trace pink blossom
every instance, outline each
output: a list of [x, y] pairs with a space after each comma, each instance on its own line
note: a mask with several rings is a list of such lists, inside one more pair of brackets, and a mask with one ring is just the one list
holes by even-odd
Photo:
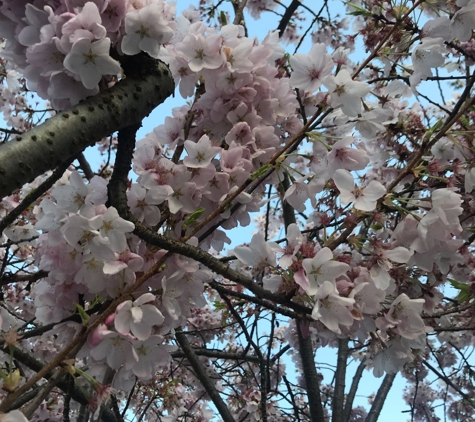
[[341, 106], [343, 113], [350, 117], [355, 117], [362, 112], [362, 106], [361, 99], [367, 95], [370, 90], [370, 86], [363, 82], [353, 81], [347, 70], [343, 69], [335, 76], [329, 75], [323, 81], [323, 85], [331, 92], [331, 106], [334, 108]]
[[340, 325], [348, 327], [352, 325], [354, 321], [354, 318], [349, 309], [354, 303], [354, 299], [341, 297], [338, 292], [334, 282], [324, 281], [321, 286], [317, 289], [315, 296], [316, 302], [312, 312], [312, 318], [323, 323], [326, 327], [337, 334], [341, 334]]
[[335, 170], [344, 169], [351, 171], [362, 170], [369, 164], [369, 158], [367, 154], [363, 149], [353, 148], [348, 147], [356, 140], [352, 137], [348, 136], [339, 140], [333, 145], [332, 150], [327, 154], [328, 168], [328, 174], [331, 178]]
[[155, 300], [155, 296], [149, 292], [141, 296], [133, 302], [129, 300], [119, 305], [117, 309], [117, 314], [114, 321], [114, 324], [117, 331], [122, 334], [128, 334], [130, 331], [138, 340], [145, 340], [150, 337], [153, 326], [163, 324], [164, 318], [160, 311], [153, 305], [147, 303]]
[[339, 262], [333, 260], [333, 254], [330, 249], [325, 247], [319, 250], [313, 258], [305, 258], [302, 263], [309, 281], [309, 287], [307, 292], [310, 296], [316, 294], [322, 284], [326, 281], [334, 283], [336, 278], [344, 274], [349, 270], [349, 266], [345, 263]]
[[118, 252], [123, 252], [127, 246], [125, 234], [134, 231], [134, 224], [121, 218], [118, 214], [117, 210], [113, 207], [109, 207], [104, 214], [95, 218], [91, 222], [91, 227], [99, 231], [102, 237], [108, 239], [108, 244], [113, 251]]
[[127, 13], [125, 20], [125, 30], [126, 34], [123, 38], [121, 44], [121, 48], [124, 53], [129, 55], [133, 55], [137, 54], [141, 51], [145, 51], [152, 57], [158, 57], [160, 46], [170, 41], [173, 35], [173, 30], [165, 19], [159, 5], [154, 2], [138, 10]]
[[392, 303], [389, 312], [384, 316], [387, 320], [401, 336], [410, 339], [415, 339], [431, 330], [430, 328], [425, 326], [424, 322], [421, 317], [424, 299], [411, 299], [404, 293], [398, 296]]
[[221, 150], [221, 148], [212, 146], [212, 143], [207, 135], [203, 135], [196, 143], [191, 141], [187, 140], [184, 145], [187, 152], [188, 156], [184, 158], [183, 162], [187, 167], [194, 168], [202, 168], [208, 166], [215, 155], [217, 155]]
[[386, 192], [385, 187], [379, 182], [374, 180], [369, 183], [368, 186], [362, 189], [355, 185], [353, 177], [349, 171], [342, 169], [334, 171], [333, 179], [340, 192], [340, 202], [344, 205], [353, 202], [356, 209], [369, 212], [375, 210], [378, 199], [382, 197]]
[[162, 186], [153, 186], [149, 189], [146, 189], [137, 184], [133, 184], [131, 188], [128, 192], [128, 204], [133, 215], [140, 221], [150, 226], [153, 226], [159, 223], [161, 217], [159, 208], [156, 206], [164, 202], [173, 192], [172, 188], [166, 185]]
[[234, 248], [234, 253], [240, 261], [249, 266], [258, 267], [264, 267], [269, 265], [276, 266], [276, 252], [282, 251], [282, 248], [274, 242], [266, 242], [262, 233], [255, 233], [252, 238], [249, 246], [239, 246]]
[[103, 339], [99, 345], [91, 349], [90, 354], [97, 361], [106, 360], [108, 365], [113, 369], [118, 369], [127, 362], [127, 358], [132, 352], [131, 338], [112, 331], [108, 331], [103, 334]]
[[282, 267], [286, 267], [291, 266], [292, 262], [296, 260], [295, 256], [298, 251], [304, 240], [302, 235], [297, 225], [293, 223], [287, 227], [287, 246], [284, 254], [279, 260], [279, 265]]
[[154, 373], [156, 367], [167, 365], [171, 360], [170, 351], [177, 349], [173, 346], [162, 346], [163, 338], [162, 336], [154, 335], [143, 341], [136, 342], [133, 346], [133, 349], [129, 351], [125, 368], [132, 371], [138, 378], [145, 379], [150, 379]]
[[86, 2], [80, 13], [78, 14], [63, 25], [62, 30], [63, 35], [67, 37], [72, 44], [83, 38], [87, 38], [91, 41], [104, 39], [106, 35], [106, 29], [101, 25], [102, 21], [97, 5], [92, 2]]
[[104, 75], [118, 75], [121, 70], [120, 64], [115, 60], [110, 57], [109, 52], [111, 42], [110, 39], [106, 38], [93, 42], [89, 39], [85, 38], [81, 38], [73, 44], [72, 48], [64, 60], [64, 65], [66, 69], [79, 76], [84, 86], [88, 89], [94, 89], [98, 84]]
[[202, 34], [196, 34], [191, 33], [180, 43], [176, 44], [175, 48], [184, 58], [188, 59], [188, 67], [194, 72], [199, 72], [205, 69], [218, 69], [224, 62], [223, 58], [219, 52], [220, 48], [221, 38], [218, 34], [211, 35], [205, 38]]
[[463, 7], [455, 13], [451, 21], [451, 25], [452, 35], [460, 41], [462, 42], [467, 41], [472, 37], [472, 32], [475, 27], [475, 2], [471, 2]]
[[290, 84], [294, 87], [310, 92], [314, 92], [320, 87], [323, 82], [324, 78], [331, 74], [334, 64], [330, 55], [326, 53], [326, 45], [321, 43], [313, 45], [308, 55], [304, 54], [298, 53], [290, 57], [290, 62], [293, 70], [290, 79]]
[[[315, 198], [317, 193], [322, 191], [324, 186], [324, 181], [316, 177], [312, 177], [312, 175], [308, 175], [295, 180], [286, 192], [284, 196], [284, 200], [288, 202], [295, 209], [300, 212], [304, 212], [306, 208], [305, 202], [310, 199], [313, 206], [315, 206]], [[304, 182], [311, 177], [309, 184]]]

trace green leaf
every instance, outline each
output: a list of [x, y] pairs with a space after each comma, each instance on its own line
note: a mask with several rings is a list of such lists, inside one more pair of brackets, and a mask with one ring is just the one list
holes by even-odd
[[74, 304], [77, 310], [77, 313], [80, 315], [82, 322], [83, 325], [87, 325], [88, 322], [90, 317], [89, 316], [86, 312], [84, 308], [79, 304], [75, 302], [74, 303]]
[[251, 174], [250, 179], [253, 180], [257, 179], [259, 177], [264, 175], [272, 166], [271, 164], [265, 164], [265, 165], [258, 169], [258, 170]]
[[227, 22], [227, 18], [225, 12], [223, 11], [220, 12], [220, 17], [221, 25], [224, 26], [228, 24]]
[[457, 281], [449, 278], [446, 278], [455, 289], [460, 290], [459, 295], [457, 296], [457, 300], [460, 304], [470, 299], [471, 297], [469, 290], [469, 285]]
[[218, 301], [213, 301], [213, 306], [215, 310], [221, 310], [225, 308], [224, 304], [222, 302]]
[[201, 207], [200, 207], [191, 214], [184, 220], [183, 228], [185, 228], [185, 229], [191, 224], [197, 220], [205, 211], [205, 208]]
[[435, 132], [443, 125], [444, 121], [443, 119], [440, 119], [427, 131], [425, 135], [425, 139], [430, 139]]
[[372, 16], [371, 12], [357, 5], [350, 2], [346, 2], [346, 4], [356, 10], [347, 13], [348, 15], [359, 16]]

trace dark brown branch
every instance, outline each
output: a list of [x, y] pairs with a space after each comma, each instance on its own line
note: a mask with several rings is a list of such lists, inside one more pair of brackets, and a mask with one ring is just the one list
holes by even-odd
[[263, 356], [258, 345], [254, 342], [252, 338], [247, 329], [246, 325], [241, 317], [233, 305], [228, 297], [224, 294], [220, 293], [221, 298], [223, 299], [234, 318], [241, 328], [244, 335], [249, 345], [253, 348], [255, 353], [258, 358], [258, 364], [259, 362], [261, 380], [260, 381], [260, 391], [261, 395], [260, 406], [261, 413], [260, 417], [263, 422], [267, 422], [267, 392], [266, 369], [266, 361]]
[[350, 418], [352, 407], [353, 409], [353, 404], [359, 384], [363, 374], [363, 372], [366, 366], [366, 361], [364, 358], [360, 363], [356, 371], [351, 384], [349, 393], [346, 397], [345, 405], [341, 421], [344, 422], [348, 422]]
[[241, 25], [245, 26], [244, 23], [244, 14], [243, 16], [244, 9], [247, 3], [247, 0], [241, 0], [237, 7], [235, 9], [235, 17], [233, 23], [235, 25]]
[[54, 387], [61, 381], [65, 374], [62, 368], [57, 368], [51, 376], [46, 384], [44, 384], [38, 393], [28, 405], [23, 412], [25, 416], [29, 419], [31, 418], [33, 414], [41, 404], [46, 398]]
[[455, 390], [466, 402], [468, 404], [473, 408], [475, 408], [475, 405], [472, 398], [461, 390], [458, 386], [457, 386], [446, 376], [440, 372], [435, 368], [426, 360], [425, 361], [424, 359], [423, 364], [435, 374], [444, 382], [449, 386]]
[[300, 322], [295, 320], [298, 335], [300, 356], [302, 361], [303, 373], [306, 384], [306, 388], [311, 419], [312, 422], [325, 422], [320, 392], [318, 376], [315, 365], [311, 336], [303, 337], [300, 327]]
[[[262, 306], [270, 310], [275, 312], [289, 317], [295, 319], [300, 319], [303, 317], [297, 313], [282, 307], [277, 306], [269, 300], [266, 300], [235, 291], [229, 290], [226, 287], [226, 286], [215, 281], [209, 283], [210, 287], [211, 287], [219, 292], [235, 297], [237, 297], [245, 300]], [[312, 309], [299, 304], [293, 304], [293, 308], [302, 314], [311, 315]]]
[[77, 157], [78, 162], [80, 167], [84, 174], [87, 179], [90, 180], [94, 177], [94, 173], [91, 168], [89, 163], [83, 153], [80, 153]]
[[277, 28], [279, 32], [279, 36], [280, 38], [284, 34], [285, 30], [291, 19], [293, 15], [297, 9], [301, 4], [299, 0], [292, 0], [291, 4], [287, 7], [285, 12]]
[[[235, 353], [224, 352], [220, 350], [216, 350], [200, 348], [194, 348], [193, 350], [197, 356], [204, 356], [212, 358], [229, 360], [246, 361], [257, 363], [259, 363], [259, 358], [255, 356], [246, 355]], [[176, 351], [171, 353], [172, 358], [181, 358], [186, 357], [184, 353], [180, 351]]]
[[195, 374], [210, 397], [224, 422], [235, 422], [235, 420], [231, 414], [231, 413], [219, 394], [198, 357], [194, 352], [184, 332], [180, 329], [177, 329], [175, 335], [177, 341], [181, 347], [195, 373]]
[[49, 272], [41, 270], [33, 274], [12, 274], [7, 272], [0, 277], [0, 286], [6, 285], [12, 283], [23, 282], [27, 282], [31, 283], [46, 277]]
[[377, 422], [378, 419], [383, 406], [395, 378], [397, 374], [386, 374], [373, 402], [372, 406], [368, 415], [365, 422]]
[[335, 375], [335, 384], [333, 397], [332, 404], [332, 422], [341, 422], [343, 414], [343, 408], [345, 388], [345, 383], [347, 364], [347, 360], [349, 351], [348, 344], [348, 339], [338, 339], [338, 346], [337, 367]]

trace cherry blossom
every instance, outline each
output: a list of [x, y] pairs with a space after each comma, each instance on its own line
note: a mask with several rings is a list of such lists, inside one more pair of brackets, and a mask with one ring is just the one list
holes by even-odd
[[380, 182], [373, 180], [363, 189], [360, 188], [355, 185], [353, 177], [349, 171], [343, 169], [335, 170], [333, 177], [335, 184], [340, 191], [340, 200], [343, 205], [353, 202], [356, 209], [369, 212], [375, 210], [377, 200], [383, 196], [386, 192], [386, 190]]
[[362, 105], [361, 100], [370, 92], [370, 86], [363, 82], [353, 81], [353, 80], [347, 70], [343, 69], [335, 76], [329, 75], [322, 82], [325, 87], [331, 92], [331, 106], [335, 108], [341, 106], [343, 113], [350, 117], [355, 117], [362, 112]]
[[354, 304], [354, 299], [342, 297], [339, 295], [334, 282], [324, 281], [317, 290], [315, 296], [316, 303], [312, 313], [312, 318], [321, 322], [332, 331], [339, 334], [341, 334], [340, 325], [347, 326], [352, 326], [354, 319], [349, 309]]
[[310, 284], [307, 293], [311, 295], [316, 294], [325, 281], [328, 281], [334, 283], [336, 278], [344, 274], [348, 271], [349, 267], [347, 264], [335, 261], [333, 261], [333, 254], [329, 248], [323, 248], [311, 259], [304, 259], [302, 264], [304, 268]]
[[117, 309], [117, 313], [114, 321], [114, 325], [118, 332], [122, 334], [128, 334], [130, 331], [138, 340], [145, 340], [150, 337], [152, 331], [151, 327], [155, 325], [159, 325], [164, 321], [164, 317], [154, 305], [147, 303], [155, 300], [155, 295], [148, 293], [141, 296], [133, 302], [130, 300], [122, 303]]
[[305, 54], [298, 53], [291, 57], [290, 61], [293, 71], [290, 80], [291, 85], [297, 88], [312, 92], [316, 91], [321, 85], [325, 77], [329, 76], [331, 74], [334, 64], [330, 55], [326, 53], [326, 45], [321, 43], [313, 45], [309, 53]]
[[288, 226], [287, 231], [287, 241], [288, 243], [283, 256], [279, 260], [279, 264], [283, 267], [290, 266], [294, 260], [296, 260], [295, 256], [298, 251], [304, 240], [302, 235], [297, 225], [293, 223]]
[[451, 20], [451, 24], [450, 26], [453, 36], [461, 41], [467, 41], [471, 38], [474, 27], [475, 9], [475, 3], [471, 2], [466, 5], [456, 12]]
[[185, 148], [188, 154], [184, 159], [183, 163], [188, 167], [193, 168], [198, 168], [207, 167], [216, 154], [218, 154], [221, 150], [221, 148], [212, 146], [212, 143], [207, 135], [203, 135], [196, 143], [188, 140], [184, 144]]
[[[126, 413], [144, 420], [240, 420], [305, 421], [323, 412], [324, 418], [339, 419], [342, 410], [348, 420], [388, 418], [380, 409], [395, 374], [401, 372], [407, 387], [404, 394], [410, 419], [471, 420], [475, 414], [469, 398], [475, 394], [470, 358], [472, 352], [475, 202], [471, 194], [475, 184], [473, 134], [475, 123], [469, 71], [475, 54], [473, 0], [417, 3], [402, 7], [362, 2], [319, 10], [307, 2], [233, 1], [233, 9], [201, 0], [176, 16], [176, 4], [163, 0], [37, 0], [33, 2], [5, 0], [0, 3], [0, 109], [5, 123], [0, 129], [0, 241], [1, 333], [3, 360], [14, 364], [1, 367], [0, 412], [8, 412], [21, 400], [30, 420], [78, 419], [88, 404], [93, 419]], [[387, 375], [369, 404], [353, 402], [338, 377], [322, 368], [335, 364], [336, 374], [373, 369], [373, 376]], [[43, 400], [28, 400], [36, 372], [48, 362], [60, 363], [77, 381], [69, 386], [58, 383]], [[174, 83], [185, 101], [166, 112]], [[236, 247], [232, 228], [245, 235], [248, 228], [255, 233]], [[0, 415], [0, 420], [27, 420], [20, 411]], [[135, 143], [133, 132], [142, 124], [149, 133]], [[256, 37], [255, 29], [270, 25], [268, 34]], [[305, 387], [316, 374], [320, 389]], [[415, 91], [423, 79], [429, 90]], [[291, 397], [291, 413], [281, 397]]]
[[127, 359], [126, 368], [127, 370], [131, 370], [137, 377], [144, 379], [150, 379], [153, 374], [155, 366], [164, 366], [170, 362], [171, 357], [169, 352], [176, 347], [170, 346], [162, 346], [163, 337], [156, 335], [148, 337], [145, 341], [140, 341], [134, 344], [134, 348], [131, 357]]
[[410, 339], [415, 339], [429, 330], [430, 330], [424, 323], [421, 317], [422, 308], [424, 301], [423, 299], [410, 299], [406, 294], [400, 294], [393, 302], [389, 311], [385, 317], [389, 323], [393, 324], [399, 334], [403, 337]]
[[178, 52], [182, 54], [184, 58], [188, 59], [188, 67], [194, 72], [199, 72], [203, 69], [217, 69], [225, 62], [219, 52], [220, 44], [221, 40], [218, 34], [212, 35], [206, 38], [201, 34], [195, 35], [190, 33], [182, 42], [177, 44], [175, 48]]
[[133, 353], [133, 347], [132, 349], [131, 339], [116, 332], [107, 330], [102, 333], [102, 340], [99, 345], [91, 349], [91, 356], [97, 360], [106, 360], [108, 365], [113, 369], [119, 369], [127, 360], [127, 356]]
[[119, 216], [117, 211], [114, 207], [110, 207], [104, 214], [96, 217], [91, 222], [91, 226], [98, 231], [103, 237], [108, 239], [108, 244], [113, 251], [118, 252], [123, 252], [126, 248], [126, 240], [125, 233], [133, 232], [134, 226], [132, 223], [123, 219]]
[[131, 211], [138, 220], [147, 224], [153, 226], [159, 223], [161, 216], [159, 208], [156, 206], [163, 203], [173, 192], [172, 188], [169, 186], [154, 186], [149, 189], [146, 189], [135, 183], [128, 192], [128, 203], [131, 209]]
[[81, 38], [74, 43], [71, 50], [64, 60], [64, 65], [66, 69], [79, 76], [84, 86], [88, 89], [94, 89], [98, 84], [104, 75], [116, 75], [120, 73], [121, 69], [119, 63], [110, 57], [109, 52], [111, 42], [107, 37], [93, 42], [89, 39], [85, 38]]
[[94, 2], [86, 2], [82, 8], [81, 12], [65, 23], [62, 28], [62, 32], [64, 36], [68, 37], [70, 42], [74, 43], [81, 38], [88, 38], [92, 41], [96, 39], [99, 40], [105, 38], [106, 34], [106, 29], [101, 25], [102, 21], [98, 7]]
[[262, 233], [256, 233], [252, 238], [249, 246], [239, 246], [234, 248], [234, 252], [240, 261], [247, 265], [261, 267], [269, 265], [274, 266], [276, 265], [276, 252], [281, 252], [282, 250], [275, 242], [266, 242]]
[[158, 57], [160, 46], [170, 41], [173, 35], [173, 28], [170, 27], [161, 10], [161, 4], [152, 3], [136, 11], [129, 12], [126, 16], [125, 21], [125, 29], [126, 35], [122, 38], [121, 47], [122, 51], [126, 54], [131, 55], [137, 54], [141, 51], [147, 52], [151, 57]]
[[441, 38], [424, 38], [418, 46], [413, 50], [412, 57], [414, 72], [410, 78], [411, 86], [416, 86], [422, 80], [433, 75], [431, 69], [440, 67], [444, 62], [444, 58], [441, 53], [444, 52], [443, 39]]

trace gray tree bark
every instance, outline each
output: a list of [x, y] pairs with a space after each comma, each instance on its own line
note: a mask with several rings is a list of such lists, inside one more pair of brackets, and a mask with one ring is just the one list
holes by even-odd
[[161, 62], [145, 57], [133, 56], [133, 62], [126, 69], [126, 78], [119, 82], [112, 88], [85, 100], [68, 110], [57, 114], [31, 130], [0, 146], [0, 198], [10, 195], [17, 189], [49, 170], [53, 169], [65, 160], [84, 150], [85, 148], [123, 128], [138, 123], [174, 92], [174, 82], [168, 67]]

